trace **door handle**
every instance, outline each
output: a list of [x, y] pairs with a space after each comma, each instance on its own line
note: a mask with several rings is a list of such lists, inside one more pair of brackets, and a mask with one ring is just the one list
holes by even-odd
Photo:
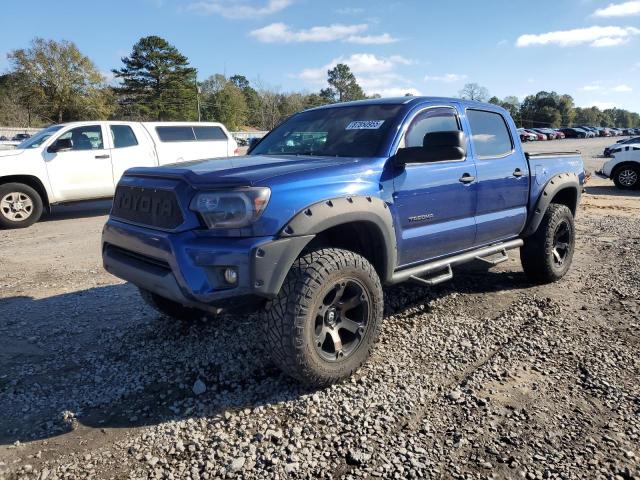
[[520, 168], [515, 168], [517, 169], [513, 172], [513, 176], [516, 177], [522, 177], [524, 175]]
[[459, 181], [462, 183], [468, 184], [474, 182], [475, 180], [475, 176], [473, 176], [467, 173], [464, 173], [462, 177], [459, 178]]
[[96, 155], [95, 158], [98, 159], [105, 159], [111, 157], [107, 154], [103, 154], [105, 155]]

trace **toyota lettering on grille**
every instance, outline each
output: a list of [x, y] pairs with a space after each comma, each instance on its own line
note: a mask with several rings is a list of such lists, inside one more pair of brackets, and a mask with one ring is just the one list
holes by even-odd
[[148, 189], [136, 187], [119, 186], [116, 192], [112, 212], [112, 216], [122, 220], [142, 225], [164, 229], [173, 229], [182, 224], [184, 220], [174, 192], [170, 190], [154, 189]]
[[157, 196], [151, 196], [150, 194], [124, 191], [118, 200], [118, 206], [122, 209], [131, 210], [135, 212], [146, 213], [154, 215], [159, 215], [169, 217], [173, 216], [173, 206], [171, 200], [166, 198], [161, 198]]

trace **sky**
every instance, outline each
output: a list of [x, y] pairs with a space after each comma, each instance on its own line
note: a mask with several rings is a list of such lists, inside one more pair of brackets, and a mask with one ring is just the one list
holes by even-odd
[[598, 0], [459, 0], [455, 3], [430, 0], [323, 0], [112, 0], [105, 2], [67, 0], [60, 2], [30, 0], [27, 11], [19, 2], [7, 2], [2, 9], [2, 27], [0, 31], [0, 73], [11, 68], [5, 56], [10, 50], [27, 47], [34, 37], [70, 40], [109, 78], [111, 69], [121, 67], [121, 58], [129, 54], [134, 43], [143, 36], [160, 35], [178, 48], [198, 70], [200, 81], [215, 73], [242, 74], [255, 83], [284, 91], [316, 91], [326, 86], [326, 71], [338, 62], [348, 63], [366, 93], [390, 96], [408, 94], [454, 97], [466, 82], [477, 82], [499, 98], [512, 94], [520, 98], [544, 89], [573, 95], [577, 106], [618, 107], [640, 112], [640, 1], [614, 2]]

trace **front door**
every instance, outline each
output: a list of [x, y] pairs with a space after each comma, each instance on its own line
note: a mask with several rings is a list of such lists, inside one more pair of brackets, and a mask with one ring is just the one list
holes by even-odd
[[109, 149], [105, 148], [104, 134], [101, 124], [74, 127], [65, 131], [54, 140], [71, 139], [72, 149], [52, 153], [48, 148], [43, 154], [51, 186], [54, 193], [55, 202], [61, 202], [108, 197], [113, 195], [114, 187], [112, 169]]
[[478, 246], [516, 236], [522, 231], [527, 218], [527, 209], [529, 193], [529, 167], [526, 159], [511, 136], [509, 126], [501, 113], [475, 109], [467, 109], [466, 114], [471, 133], [473, 153], [476, 165], [478, 182], [476, 219], [477, 231], [475, 244]]
[[[406, 266], [432, 259], [472, 247], [476, 233], [475, 214], [477, 188], [475, 164], [470, 156], [463, 160], [413, 164], [409, 164], [397, 171], [394, 180], [394, 219], [397, 231], [401, 233], [398, 243], [398, 266]], [[440, 131], [462, 130], [457, 109], [450, 107], [429, 107], [419, 111], [410, 121], [398, 148], [422, 146], [425, 134]]]

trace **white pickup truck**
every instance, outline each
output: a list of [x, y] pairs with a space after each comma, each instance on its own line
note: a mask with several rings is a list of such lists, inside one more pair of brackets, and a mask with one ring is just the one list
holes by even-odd
[[18, 145], [16, 149], [0, 151], [0, 228], [20, 228], [29, 226], [38, 221], [44, 209], [56, 204], [112, 197], [118, 182], [124, 171], [132, 167], [147, 166], [158, 166], [194, 160], [221, 157], [230, 157], [238, 154], [238, 145], [232, 136], [222, 124], [207, 122], [146, 122], [94, 121], [90, 122], [76, 122], [50, 126]]
[[628, 190], [640, 188], [640, 143], [627, 143], [610, 147], [609, 153], [613, 158], [604, 163], [600, 171], [595, 173], [601, 177], [612, 179], [618, 188]]

